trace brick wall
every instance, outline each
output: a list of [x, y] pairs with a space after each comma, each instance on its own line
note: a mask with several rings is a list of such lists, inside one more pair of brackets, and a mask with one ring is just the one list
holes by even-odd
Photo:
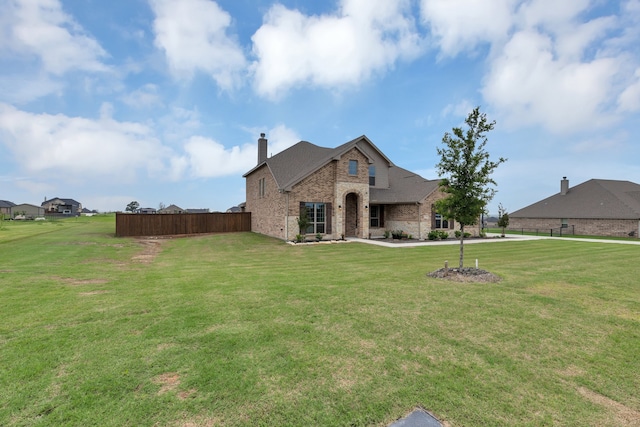
[[[251, 227], [252, 231], [263, 234], [282, 239], [286, 239], [286, 227], [285, 223], [286, 209], [286, 195], [279, 192], [277, 186], [273, 177], [266, 166], [264, 166], [246, 177], [246, 211], [251, 213]], [[265, 178], [265, 193], [264, 197], [260, 197], [259, 190], [259, 180]]]
[[[570, 231], [578, 235], [609, 236], [628, 236], [631, 231], [637, 237], [639, 233], [639, 220], [594, 219], [577, 219], [567, 218], [566, 222]], [[509, 229], [541, 230], [539, 232], [548, 233], [552, 228], [556, 229], [561, 226], [562, 220], [558, 218], [516, 218], [510, 217]]]

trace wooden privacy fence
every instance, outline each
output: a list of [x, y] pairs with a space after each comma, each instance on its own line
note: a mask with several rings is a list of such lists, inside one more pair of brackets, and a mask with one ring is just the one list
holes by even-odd
[[240, 213], [201, 213], [191, 214], [187, 213], [175, 214], [134, 214], [116, 213], [116, 237], [175, 235], [186, 234], [251, 231], [251, 215], [248, 211]]

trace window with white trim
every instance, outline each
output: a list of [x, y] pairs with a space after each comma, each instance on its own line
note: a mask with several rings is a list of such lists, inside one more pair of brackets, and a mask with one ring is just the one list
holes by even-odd
[[357, 175], [358, 173], [358, 161], [356, 160], [349, 160], [349, 175]]
[[309, 226], [307, 228], [306, 233], [309, 234], [325, 233], [326, 227], [326, 203], [305, 202], [305, 208], [309, 222]]

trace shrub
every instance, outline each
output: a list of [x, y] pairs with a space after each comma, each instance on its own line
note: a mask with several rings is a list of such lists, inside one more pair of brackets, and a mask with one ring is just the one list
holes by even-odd
[[429, 240], [438, 240], [439, 238], [439, 233], [437, 230], [433, 230], [429, 232], [427, 237], [428, 237]]
[[384, 238], [387, 239], [388, 239], [391, 234], [392, 233], [388, 230], [385, 230], [384, 233]]

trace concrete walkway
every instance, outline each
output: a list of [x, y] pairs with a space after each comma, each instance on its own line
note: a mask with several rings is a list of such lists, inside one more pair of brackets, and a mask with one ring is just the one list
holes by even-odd
[[[555, 240], [587, 242], [597, 243], [618, 244], [640, 245], [640, 239], [636, 240], [612, 240], [602, 239], [580, 238], [560, 237], [538, 236], [508, 234], [502, 239], [499, 234], [488, 233], [486, 239], [465, 239], [464, 244], [496, 243], [503, 242], [529, 241], [536, 240]], [[347, 240], [357, 242], [393, 248], [397, 248], [423, 246], [450, 245], [459, 245], [459, 240], [456, 238], [451, 238], [444, 240], [430, 241], [432, 240], [414, 241], [403, 243], [393, 243], [376, 239], [347, 238]]]

